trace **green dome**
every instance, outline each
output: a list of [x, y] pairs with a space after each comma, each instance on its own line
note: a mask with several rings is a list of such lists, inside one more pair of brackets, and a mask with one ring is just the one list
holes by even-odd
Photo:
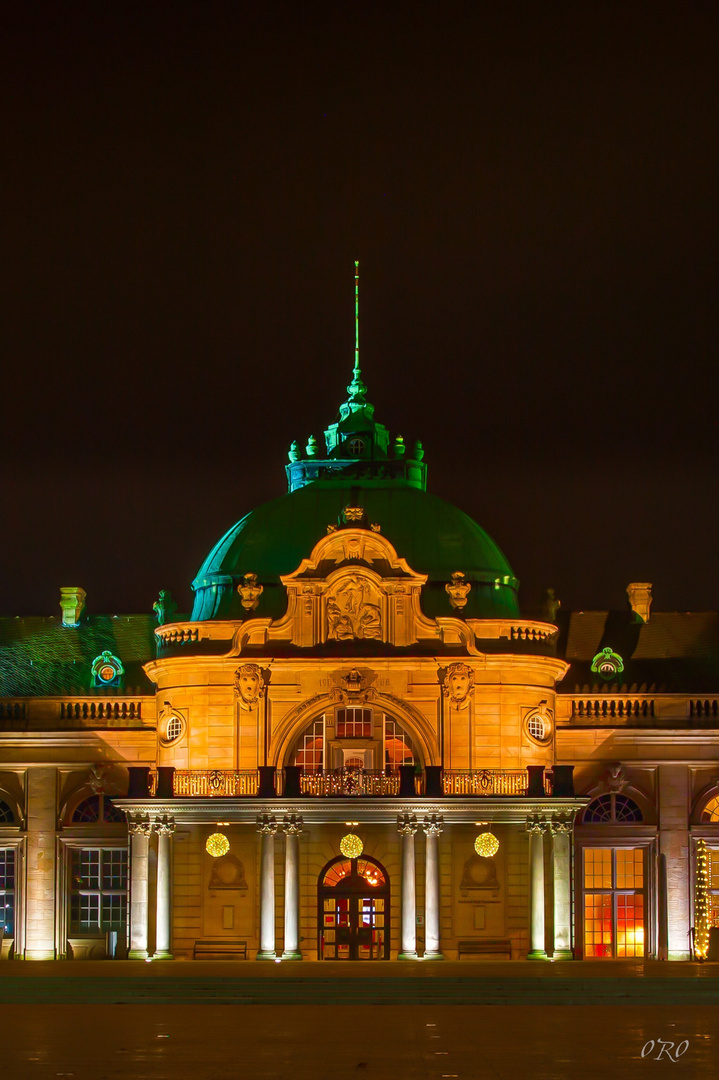
[[192, 620], [247, 618], [236, 589], [246, 573], [255, 573], [264, 590], [252, 617], [281, 617], [286, 611], [286, 593], [279, 576], [293, 573], [327, 531], [327, 525], [337, 523], [345, 505], [363, 506], [369, 522], [379, 524], [382, 533], [415, 571], [429, 575], [422, 596], [422, 607], [428, 617], [456, 615], [444, 588], [454, 571], [462, 571], [473, 586], [462, 614], [466, 618], [511, 618], [518, 615], [517, 582], [505, 557], [489, 536], [465, 513], [445, 501], [422, 490], [390, 480], [367, 479], [362, 483], [316, 480], [263, 505], [237, 522], [210, 552], [193, 583], [195, 597]]

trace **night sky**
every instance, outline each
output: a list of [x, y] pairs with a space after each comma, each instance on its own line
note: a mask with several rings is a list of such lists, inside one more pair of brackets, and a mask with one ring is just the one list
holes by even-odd
[[3, 515], [0, 614], [57, 614], [60, 585], [82, 585], [92, 613], [149, 612], [160, 588], [171, 588], [183, 611], [191, 605], [190, 583], [210, 547], [244, 512], [284, 491], [287, 448], [335, 420], [353, 365], [353, 259], [361, 260], [361, 367], [378, 419], [406, 438], [424, 440], [430, 490], [464, 508], [496, 539], [522, 582], [520, 601], [528, 611], [550, 585], [569, 609], [625, 607], [628, 581], [652, 581], [656, 610], [719, 607], [717, 463], [719, 6], [714, 2], [358, 3], [5, 2], [0, 11], [0, 98], [3, 103], [0, 197]]

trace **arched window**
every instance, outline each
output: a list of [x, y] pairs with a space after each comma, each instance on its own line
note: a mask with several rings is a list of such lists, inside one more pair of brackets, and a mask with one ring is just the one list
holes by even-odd
[[10, 806], [4, 801], [0, 799], [0, 824], [14, 824], [15, 820], [14, 814]]
[[365, 443], [363, 439], [358, 437], [352, 437], [347, 444], [351, 456], [357, 457], [362, 456], [365, 450]]
[[583, 824], [616, 823], [640, 823], [644, 820], [639, 806], [631, 799], [621, 794], [610, 793], [601, 795], [588, 804], [584, 811]]
[[76, 806], [71, 819], [72, 824], [121, 823], [125, 822], [125, 815], [113, 805], [109, 798], [103, 795], [92, 795], [83, 800]]
[[711, 798], [702, 812], [701, 821], [707, 823], [715, 823], [719, 822], [719, 794]]

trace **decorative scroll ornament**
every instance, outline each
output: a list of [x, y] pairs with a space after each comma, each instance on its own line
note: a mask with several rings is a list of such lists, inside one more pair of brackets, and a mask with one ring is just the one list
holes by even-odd
[[265, 671], [256, 664], [248, 663], [239, 668], [235, 675], [235, 691], [240, 700], [241, 707], [249, 710], [257, 705], [260, 697], [264, 696], [266, 685]]
[[227, 854], [230, 848], [229, 840], [225, 834], [218, 832], [210, 835], [207, 839], [205, 847], [207, 852], [214, 858], [218, 858]]
[[303, 819], [301, 815], [296, 815], [287, 815], [284, 817], [282, 827], [285, 834], [292, 836], [296, 836], [302, 833], [303, 829]]
[[240, 596], [243, 609], [248, 612], [256, 609], [259, 603], [259, 599], [263, 592], [263, 586], [258, 583], [258, 579], [256, 573], [247, 573], [244, 576], [243, 584], [238, 585], [237, 590]]
[[382, 639], [382, 622], [378, 591], [369, 580], [358, 574], [353, 574], [342, 579], [326, 600], [327, 634], [328, 640]]
[[467, 707], [473, 690], [475, 677], [474, 672], [466, 663], [457, 662], [448, 666], [443, 673], [443, 693], [456, 708], [463, 709]]
[[173, 834], [176, 828], [175, 820], [173, 817], [166, 815], [162, 815], [164, 816], [155, 818], [154, 823], [155, 832], [160, 836], [169, 836]]
[[151, 835], [152, 829], [152, 824], [149, 818], [137, 817], [132, 818], [128, 818], [128, 830], [131, 835], [142, 835], [148, 837]]
[[341, 677], [345, 687], [346, 693], [352, 697], [361, 693], [363, 685], [363, 677], [359, 669], [353, 668], [345, 675]]
[[362, 841], [356, 834], [346, 834], [340, 841], [340, 852], [347, 858], [352, 859], [359, 858], [364, 850], [364, 846]]
[[257, 815], [256, 822], [256, 831], [261, 834], [274, 836], [278, 829], [278, 824], [274, 815]]
[[475, 851], [481, 858], [490, 858], [496, 854], [499, 849], [499, 841], [495, 835], [491, 832], [484, 832], [476, 837], [474, 844]]
[[442, 816], [432, 815], [430, 816], [425, 816], [424, 821], [422, 826], [424, 831], [427, 836], [432, 836], [437, 837], [443, 832], [443, 820]]
[[404, 814], [406, 815], [398, 815], [397, 824], [397, 830], [400, 835], [405, 836], [412, 836], [417, 832], [418, 824], [414, 815]]
[[526, 831], [530, 833], [541, 834], [545, 833], [548, 828], [548, 823], [545, 818], [540, 815], [534, 815], [528, 817], [526, 821]]
[[460, 610], [466, 606], [468, 595], [471, 589], [471, 584], [468, 582], [464, 573], [459, 571], [451, 573], [451, 581], [445, 585], [445, 590], [450, 598], [450, 603], [453, 608]]

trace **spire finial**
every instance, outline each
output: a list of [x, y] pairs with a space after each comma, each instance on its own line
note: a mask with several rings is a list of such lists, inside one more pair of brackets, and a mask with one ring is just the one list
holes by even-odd
[[355, 343], [353, 376], [352, 381], [347, 388], [350, 398], [350, 402], [359, 402], [362, 406], [364, 403], [363, 399], [367, 389], [363, 383], [361, 377], [361, 371], [359, 365], [359, 261], [355, 259]]
[[354, 372], [359, 374], [359, 282], [359, 261], [355, 259], [355, 349]]

